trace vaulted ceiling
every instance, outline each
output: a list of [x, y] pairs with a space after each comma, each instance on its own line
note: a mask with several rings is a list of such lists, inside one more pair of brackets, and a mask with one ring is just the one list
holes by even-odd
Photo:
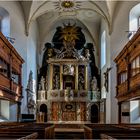
[[[82, 22], [86, 21], [85, 22], [84, 24], [86, 25], [86, 23], [91, 22], [94, 27], [98, 29], [100, 25], [101, 19], [103, 18], [106, 22], [108, 26], [110, 31], [111, 31], [111, 28], [112, 20], [116, 5], [117, 5], [117, 1], [110, 1], [106, 0], [104, 1], [86, 0], [87, 1], [79, 0], [55, 0], [37, 1], [31, 0], [33, 1], [20, 1], [20, 3], [23, 9], [24, 13], [25, 21], [26, 25], [26, 29], [27, 35], [31, 22], [34, 20], [38, 20], [39, 23], [43, 21], [51, 24], [58, 19], [63, 18], [72, 17], [70, 18], [75, 18], [81, 21]], [[41, 19], [42, 20], [39, 20], [37, 19]]]

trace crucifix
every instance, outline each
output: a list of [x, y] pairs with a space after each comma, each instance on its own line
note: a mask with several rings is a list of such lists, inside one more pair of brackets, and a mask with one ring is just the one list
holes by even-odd
[[105, 73], [104, 71], [104, 77], [105, 79], [104, 86], [106, 90], [106, 92], [108, 92], [108, 88], [109, 80], [109, 71], [111, 70], [111, 66], [109, 69], [108, 67]]

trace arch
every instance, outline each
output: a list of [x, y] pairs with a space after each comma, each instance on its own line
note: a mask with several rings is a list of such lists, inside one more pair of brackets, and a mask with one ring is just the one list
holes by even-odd
[[39, 110], [41, 112], [45, 114], [44, 117], [44, 121], [47, 122], [47, 115], [48, 111], [47, 106], [46, 104], [41, 104]]
[[[36, 9], [34, 9], [34, 3], [32, 3], [29, 15], [30, 15], [28, 19], [27, 25], [25, 26], [29, 27], [25, 29], [28, 31], [26, 31], [28, 34], [29, 30], [28, 32], [31, 22], [35, 19], [36, 19], [43, 14], [47, 13], [49, 11], [53, 10], [54, 12], [54, 9], [51, 9], [51, 8], [47, 10], [47, 12], [45, 11], [42, 11], [41, 8], [45, 5], [49, 3], [49, 1], [46, 1], [44, 2], [37, 6], [36, 7], [35, 5]], [[92, 10], [97, 13], [106, 21], [108, 26], [109, 32], [111, 35], [111, 28], [112, 30], [111, 25], [112, 25], [110, 21], [108, 9], [107, 9], [106, 14], [104, 10], [101, 9], [103, 8], [98, 5], [100, 4], [97, 4], [97, 3], [90, 0], [89, 2], [90, 8], [87, 9]], [[81, 8], [81, 9], [85, 9], [85, 10], [88, 8], [82, 7]], [[105, 4], [106, 8], [107, 8], [107, 4], [105, 1]], [[95, 6], [95, 9], [92, 8], [92, 5]], [[48, 6], [51, 7], [53, 6]]]
[[97, 104], [93, 104], [92, 106], [91, 104], [91, 123], [98, 123], [99, 121], [99, 109]]
[[8, 11], [2, 7], [0, 7], [0, 30], [4, 35], [5, 36], [9, 36], [10, 34], [10, 16]]
[[139, 10], [140, 8], [140, 4], [135, 5], [130, 11], [129, 14], [129, 32], [128, 37], [130, 40], [132, 36], [133, 36], [140, 26], [140, 14]]

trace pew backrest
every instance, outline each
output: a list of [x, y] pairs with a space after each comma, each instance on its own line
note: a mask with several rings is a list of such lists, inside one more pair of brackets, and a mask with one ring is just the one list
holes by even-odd
[[92, 139], [92, 129], [87, 126], [84, 125], [83, 128], [84, 126], [84, 138], [87, 139]]
[[37, 132], [33, 133], [24, 137], [23, 137], [17, 140], [26, 140], [33, 139], [31, 140], [36, 139], [37, 139], [38, 135], [38, 133]]
[[45, 139], [54, 139], [54, 131], [55, 125], [51, 125], [53, 126], [50, 126], [46, 128], [45, 129]]

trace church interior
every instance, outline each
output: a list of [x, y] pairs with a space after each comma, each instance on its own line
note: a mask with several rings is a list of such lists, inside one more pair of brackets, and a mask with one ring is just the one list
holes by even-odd
[[113, 0], [106, 0], [102, 1], [94, 0], [43, 0], [41, 1], [37, 0], [13, 1], [0, 1], [0, 139], [140, 139], [140, 27], [140, 5], [139, 1]]

